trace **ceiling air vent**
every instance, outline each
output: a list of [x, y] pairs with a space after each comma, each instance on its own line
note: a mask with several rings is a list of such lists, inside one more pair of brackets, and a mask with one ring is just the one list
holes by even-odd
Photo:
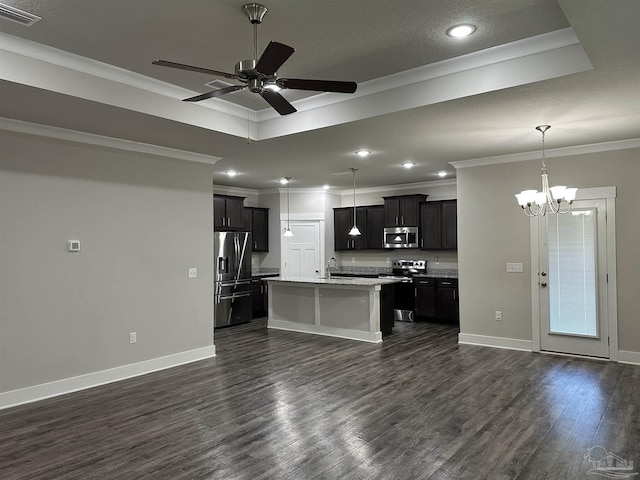
[[0, 18], [2, 18], [16, 22], [21, 24], [25, 26], [31, 26], [38, 21], [41, 20], [41, 17], [32, 14], [10, 6], [5, 4], [0, 3]]

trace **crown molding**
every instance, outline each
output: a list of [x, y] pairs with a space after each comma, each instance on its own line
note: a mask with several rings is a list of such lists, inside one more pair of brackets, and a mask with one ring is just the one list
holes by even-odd
[[[457, 183], [455, 179], [447, 179], [445, 180], [440, 180], [402, 184], [363, 188], [356, 188], [356, 194], [382, 193], [389, 192], [396, 192], [404, 190], [411, 190], [444, 186], [456, 185]], [[353, 188], [343, 190], [339, 193], [342, 195], [353, 195]]]
[[[562, 147], [545, 150], [545, 156], [548, 158], [560, 157], [610, 151], [640, 148], [640, 138], [576, 146]], [[519, 162], [522, 161], [539, 160], [542, 152], [538, 151], [479, 158], [466, 160], [449, 162], [456, 169], [490, 165]]]
[[212, 165], [222, 158], [213, 156], [166, 147], [109, 137], [39, 124], [12, 119], [0, 117], [0, 130], [49, 138], [116, 149], [187, 161]]
[[238, 196], [245, 196], [258, 195], [262, 191], [246, 188], [229, 186], [213, 184], [212, 188], [212, 192], [215, 194], [227, 195]]

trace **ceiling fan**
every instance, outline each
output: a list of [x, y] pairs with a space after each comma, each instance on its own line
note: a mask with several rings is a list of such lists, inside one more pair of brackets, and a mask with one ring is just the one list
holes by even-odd
[[278, 42], [271, 41], [266, 48], [261, 57], [257, 60], [257, 28], [267, 11], [265, 6], [254, 3], [243, 5], [243, 10], [249, 19], [254, 28], [254, 59], [239, 61], [235, 67], [235, 74], [163, 60], [158, 60], [151, 62], [155, 65], [209, 74], [239, 80], [243, 84], [230, 86], [185, 99], [182, 101], [196, 102], [215, 97], [247, 88], [251, 92], [260, 94], [280, 115], [287, 115], [297, 111], [295, 107], [277, 92], [282, 89], [292, 89], [327, 92], [354, 93], [357, 87], [357, 82], [284, 78], [278, 78], [276, 72], [294, 52], [294, 48]]

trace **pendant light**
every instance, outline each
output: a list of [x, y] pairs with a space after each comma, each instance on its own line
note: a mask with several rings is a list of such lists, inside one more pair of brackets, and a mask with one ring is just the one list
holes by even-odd
[[353, 226], [349, 232], [349, 236], [360, 236], [361, 233], [356, 224], [356, 193], [355, 174], [358, 168], [351, 168], [353, 175], [353, 219], [354, 223]]
[[292, 237], [294, 236], [290, 228], [290, 213], [289, 192], [289, 182], [291, 179], [291, 177], [284, 177], [285, 181], [286, 181], [287, 189], [286, 193], [287, 195], [287, 227], [285, 228], [283, 236], [286, 237]]
[[[519, 204], [522, 208], [525, 214], [530, 217], [537, 216], [543, 216], [548, 212], [554, 214], [563, 214], [567, 213], [571, 210], [571, 206], [576, 196], [578, 188], [568, 188], [565, 186], [559, 186], [549, 187], [548, 175], [545, 160], [545, 132], [552, 127], [549, 125], [541, 125], [534, 128], [542, 133], [542, 191], [530, 190], [525, 190], [515, 195]], [[567, 203], [563, 204], [563, 200]]]

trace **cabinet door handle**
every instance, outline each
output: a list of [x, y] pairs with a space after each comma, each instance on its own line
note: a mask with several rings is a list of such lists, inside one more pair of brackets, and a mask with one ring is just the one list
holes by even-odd
[[402, 215], [401, 220], [401, 224], [404, 225], [404, 218]]
[[417, 294], [417, 288], [414, 288], [414, 296], [416, 299], [418, 295]]
[[222, 217], [222, 226], [225, 226], [226, 217]]
[[425, 247], [424, 246], [424, 238], [421, 238], [421, 248]]
[[395, 223], [397, 227], [398, 224], [398, 216], [395, 217]]
[[453, 294], [453, 299], [456, 300], [456, 292], [454, 289]]

